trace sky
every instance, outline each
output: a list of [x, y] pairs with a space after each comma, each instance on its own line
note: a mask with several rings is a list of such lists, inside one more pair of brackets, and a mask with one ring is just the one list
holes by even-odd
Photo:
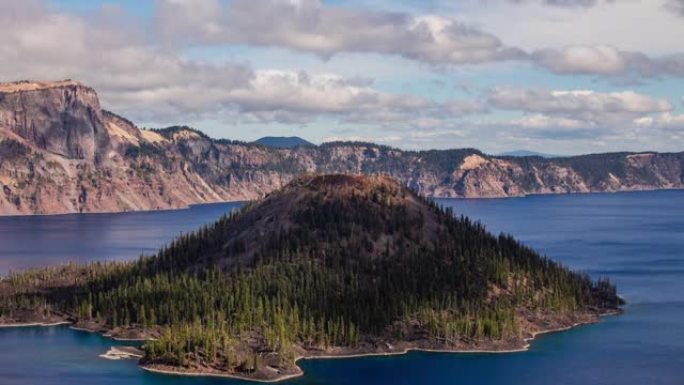
[[0, 0], [0, 81], [75, 79], [96, 89], [103, 108], [122, 115], [142, 127], [154, 128], [187, 124], [213, 137], [250, 141], [263, 136], [300, 136], [316, 143], [337, 140], [370, 141], [406, 149], [478, 148], [491, 154], [520, 149], [563, 155], [619, 151], [684, 151], [684, 0], [176, 0]]

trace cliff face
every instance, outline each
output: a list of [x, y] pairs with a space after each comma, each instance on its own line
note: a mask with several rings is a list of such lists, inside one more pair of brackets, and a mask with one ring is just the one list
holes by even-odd
[[85, 159], [93, 162], [102, 150], [106, 150], [108, 145], [108, 137], [103, 123], [102, 114], [97, 96], [94, 90], [72, 81], [48, 83], [28, 82], [11, 83], [0, 86], [0, 126], [30, 142], [39, 149], [59, 155], [69, 159]]
[[502, 197], [552, 193], [597, 192], [670, 188], [684, 188], [684, 153], [668, 154], [647, 153], [641, 154], [620, 153], [549, 159], [537, 157], [492, 157], [472, 149], [413, 152], [367, 143], [336, 143], [288, 149], [271, 148], [254, 144], [212, 139], [198, 131], [185, 127], [175, 127], [154, 131], [140, 129], [126, 119], [102, 110], [94, 90], [73, 81], [58, 82], [27, 82], [0, 84], [0, 214], [45, 214], [79, 212], [105, 212], [178, 208], [197, 203], [255, 199], [283, 185], [299, 174], [308, 172], [386, 174], [426, 196], [443, 197]]

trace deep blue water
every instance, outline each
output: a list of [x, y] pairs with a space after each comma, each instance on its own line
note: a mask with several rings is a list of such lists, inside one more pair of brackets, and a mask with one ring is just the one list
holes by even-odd
[[[307, 375], [291, 384], [493, 384], [558, 385], [612, 384], [629, 385], [684, 384], [684, 190], [596, 195], [537, 196], [517, 199], [485, 200], [441, 200], [442, 204], [454, 207], [455, 211], [480, 220], [495, 232], [508, 232], [553, 258], [573, 268], [586, 271], [595, 277], [607, 276], [617, 283], [619, 291], [629, 303], [623, 316], [606, 318], [604, 322], [538, 338], [529, 352], [509, 354], [439, 354], [414, 352], [404, 356], [300, 362]], [[194, 207], [183, 211], [148, 213], [49, 217], [0, 218], [0, 271], [35, 265], [54, 264], [69, 260], [134, 258], [142, 252], [148, 253], [177, 234], [212, 220], [237, 206], [233, 204]], [[80, 384], [185, 384], [192, 385], [237, 383], [230, 380], [165, 376], [143, 372], [132, 361], [109, 361], [96, 357], [116, 343], [93, 334], [73, 331], [65, 327], [48, 328], [0, 329], [0, 385], [27, 384], [65, 385]]]
[[226, 203], [193, 206], [186, 210], [182, 210], [103, 214], [0, 217], [0, 274], [5, 274], [9, 271], [48, 265], [56, 265], [70, 261], [81, 262], [96, 260], [116, 260], [136, 258], [142, 254], [153, 254], [165, 243], [182, 233], [186, 233], [217, 219], [222, 215], [240, 207], [242, 203]]

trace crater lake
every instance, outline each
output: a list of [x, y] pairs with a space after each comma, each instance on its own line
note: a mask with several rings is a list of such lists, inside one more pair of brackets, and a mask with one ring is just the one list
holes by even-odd
[[[617, 284], [619, 293], [627, 302], [624, 315], [604, 318], [601, 323], [537, 337], [528, 352], [503, 354], [449, 354], [414, 352], [402, 356], [302, 361], [305, 376], [288, 382], [292, 384], [485, 384], [568, 385], [603, 384], [638, 385], [681, 384], [684, 377], [684, 200], [684, 190], [628, 193], [532, 196], [523, 198], [480, 200], [439, 199], [439, 203], [485, 224], [491, 231], [509, 233], [541, 252], [573, 269], [585, 271], [595, 278], [608, 277]], [[32, 267], [99, 260], [123, 260], [154, 253], [157, 248], [181, 233], [191, 231], [239, 207], [241, 203], [192, 206], [188, 210], [108, 214], [8, 217], [0, 217], [0, 274]], [[228, 384], [245, 382], [205, 377], [190, 378], [153, 374], [139, 369], [134, 361], [112, 361], [98, 356], [119, 343], [95, 334], [72, 330], [65, 326], [48, 327], [0, 328], [0, 382], [4, 385], [27, 384], [63, 385], [80, 384]]]

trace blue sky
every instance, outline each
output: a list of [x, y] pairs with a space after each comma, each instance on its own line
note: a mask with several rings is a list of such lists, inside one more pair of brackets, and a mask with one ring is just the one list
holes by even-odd
[[176, 124], [189, 124], [217, 138], [252, 140], [264, 135], [298, 135], [318, 143], [331, 140], [367, 140], [409, 149], [476, 147], [491, 153], [520, 149], [562, 154], [630, 150], [681, 151], [684, 140], [684, 44], [684, 0], [566, 1], [560, 6], [550, 0], [374, 1], [266, 0], [161, 0], [155, 1], [31, 0], [0, 4], [0, 18], [7, 32], [0, 39], [0, 80], [75, 78], [97, 89], [104, 107], [125, 116], [144, 127], [158, 127]]

